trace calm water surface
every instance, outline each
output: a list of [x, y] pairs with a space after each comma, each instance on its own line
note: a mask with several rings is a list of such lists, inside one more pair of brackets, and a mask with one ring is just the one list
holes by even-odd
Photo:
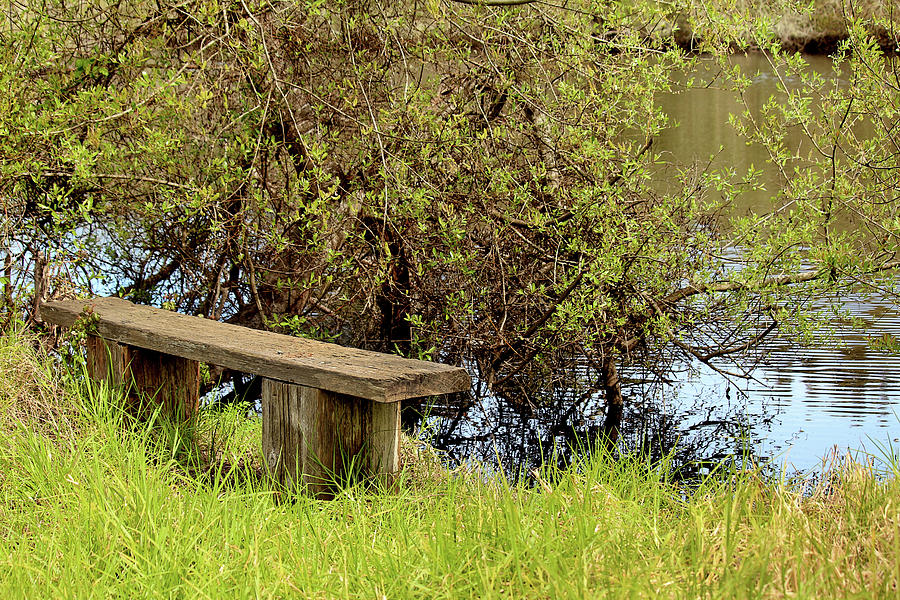
[[[707, 369], [687, 369], [674, 385], [643, 385], [641, 372], [624, 372], [632, 382], [624, 389], [629, 402], [622, 434], [629, 445], [650, 447], [655, 454], [673, 452], [684, 460], [719, 460], [749, 448], [760, 458], [771, 458], [790, 471], [809, 471], [818, 468], [833, 449], [878, 451], [878, 443], [900, 442], [900, 357], [873, 350], [869, 340], [887, 335], [900, 339], [900, 312], [893, 299], [863, 294], [846, 299], [853, 314], [866, 320], [868, 331], [839, 330], [839, 344], [830, 347], [798, 348], [773, 339], [764, 362], [753, 371], [753, 380], [734, 383]], [[603, 418], [603, 401], [599, 395], [580, 396], [576, 390], [563, 390], [544, 400], [546, 406], [513, 407], [484, 392], [476, 400], [462, 398], [432, 407], [422, 423], [436, 446], [446, 450], [452, 462], [462, 463], [473, 460], [502, 465], [512, 473], [530, 468], [558, 448], [558, 460], [566, 462], [569, 452], [561, 449], [596, 432]], [[763, 171], [766, 190], [744, 195], [735, 211], [762, 211], [779, 182], [763, 151], [734, 136], [728, 115], [744, 110], [733, 93], [716, 87], [714, 68], [701, 68], [697, 75], [712, 85], [661, 98], [661, 103], [676, 125], [654, 143], [654, 149], [685, 160], [686, 150], [699, 162], [713, 158], [712, 167], [731, 166], [740, 174], [752, 166]], [[735, 57], [746, 71], [757, 73], [747, 96], [757, 108], [777, 91], [777, 80], [764, 56]], [[809, 57], [811, 66], [827, 77], [836, 77], [827, 58]], [[799, 146], [803, 142], [799, 135], [787, 142]]]

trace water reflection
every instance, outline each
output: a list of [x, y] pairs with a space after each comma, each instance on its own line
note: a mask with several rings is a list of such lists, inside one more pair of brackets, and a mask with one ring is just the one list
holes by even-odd
[[[696, 71], [682, 76], [675, 93], [661, 95], [657, 100], [669, 116], [673, 126], [664, 131], [653, 143], [666, 162], [677, 164], [694, 161], [712, 170], [732, 169], [740, 177], [752, 170], [760, 171], [760, 187], [746, 186], [732, 208], [734, 214], [742, 215], [770, 205], [773, 196], [784, 182], [777, 168], [768, 162], [769, 156], [766, 149], [757, 144], [747, 144], [735, 134], [730, 118], [749, 110], [754, 119], [761, 119], [764, 104], [772, 97], [783, 100], [786, 94], [779, 90], [779, 83], [790, 90], [801, 84], [796, 78], [779, 76], [774, 73], [768, 57], [761, 54], [731, 56], [731, 62], [751, 77], [752, 82], [742, 98], [730, 89], [723, 79], [718, 63], [712, 59], [700, 61]], [[802, 156], [812, 149], [804, 132], [797, 126], [783, 131], [785, 147], [796, 156]], [[847, 83], [842, 76], [834, 72], [832, 60], [822, 56], [807, 56], [806, 60], [810, 68], [829, 82]], [[659, 191], [667, 191], [672, 178], [661, 172], [655, 182]]]
[[[599, 393], [579, 394], [573, 391], [563, 391], [548, 398], [533, 398], [531, 403], [516, 403], [481, 388], [473, 394], [452, 395], [426, 403], [408, 403], [403, 410], [404, 425], [444, 452], [450, 465], [478, 464], [479, 468], [504, 471], [507, 476], [530, 478], [533, 469], [550, 462], [563, 469], [588, 447], [603, 442], [605, 402]], [[762, 462], [767, 458], [756, 453], [777, 412], [764, 407], [757, 411], [728, 397], [680, 399], [667, 387], [637, 379], [624, 386], [630, 397], [624, 414], [617, 447], [621, 451], [637, 451], [651, 460], [670, 459], [677, 478], [692, 479], [729, 459]]]
[[[704, 473], [709, 465], [726, 459], [748, 457], [757, 462], [773, 461], [773, 468], [802, 473], [817, 469], [833, 448], [875, 450], [872, 440], [900, 443], [900, 356], [872, 348], [872, 340], [888, 335], [900, 339], [900, 312], [892, 301], [880, 297], [859, 295], [850, 301], [853, 316], [867, 319], [870, 328], [863, 332], [845, 327], [837, 332], [842, 346], [799, 348], [775, 338], [764, 349], [764, 358], [749, 380], [738, 386], [700, 365], [690, 365], [675, 384], [652, 383], [652, 375], [634, 367], [622, 369], [627, 402], [619, 442], [622, 449], [639, 450], [654, 460], [670, 455], [676, 470], [686, 479]], [[475, 461], [514, 476], [525, 474], [543, 461], [554, 460], [560, 467], [569, 464], [575, 454], [601, 437], [606, 408], [600, 393], [580, 393], [574, 390], [557, 390], [525, 402], [509, 400], [479, 388], [474, 395], [465, 394], [442, 398], [428, 405], [412, 404], [404, 410], [405, 425], [446, 452], [448, 462], [457, 465]]]
[[[698, 474], [709, 462], [750, 452], [756, 460], [770, 459], [789, 470], [808, 471], [817, 468], [835, 445], [839, 450], [875, 448], [871, 440], [900, 442], [900, 419], [896, 416], [900, 399], [900, 357], [872, 348], [872, 338], [900, 339], [900, 312], [894, 300], [876, 293], [841, 298], [852, 317], [864, 320], [868, 328], [864, 333], [836, 323], [840, 347], [798, 348], [780, 339], [770, 340], [764, 350], [764, 360], [740, 387], [699, 365], [690, 365], [676, 385], [639, 383], [650, 378], [633, 367], [621, 373], [631, 380], [620, 440], [623, 447], [642, 450], [655, 459], [669, 454], [684, 477]], [[604, 418], [604, 403], [599, 394], [584, 395], [575, 390], [556, 390], [541, 398], [513, 402], [479, 389], [475, 395], [446, 398], [429, 406], [410, 406], [404, 414], [408, 426], [419, 426], [422, 435], [444, 451], [453, 465], [474, 461], [500, 468], [513, 475], [525, 472], [551, 457], [564, 466], [585, 443], [596, 439]], [[713, 157], [710, 168], [732, 168], [739, 174], [751, 168], [762, 169], [762, 187], [740, 196], [734, 213], [765, 212], [782, 182], [776, 169], [768, 164], [765, 150], [736, 138], [728, 117], [745, 109], [735, 94], [723, 88], [712, 61], [693, 74], [707, 86], [660, 99], [677, 126], [669, 129], [655, 143], [654, 148], [667, 155], [704, 162]], [[779, 80], [762, 54], [734, 58], [745, 72], [756, 73], [745, 97], [756, 112], [777, 90]], [[826, 57], [808, 57], [811, 67], [827, 78], [840, 78]], [[804, 137], [801, 131], [787, 131], [785, 143], [799, 154], [803, 151]], [[664, 189], [669, 179], [661, 172], [656, 183]]]
[[[815, 469], [831, 448], [874, 448], [872, 440], [900, 442], [900, 421], [896, 414], [900, 393], [900, 357], [874, 348], [871, 340], [882, 338], [895, 340], [900, 333], [900, 315], [894, 295], [873, 291], [839, 299], [844, 308], [867, 327], [863, 332], [835, 321], [837, 346], [798, 348], [783, 340], [772, 339], [765, 348], [765, 361], [753, 372], [753, 379], [741, 390], [744, 406], [756, 410], [766, 402], [779, 413], [756, 451], [801, 470]], [[738, 196], [734, 214], [765, 213], [773, 208], [773, 198], [784, 181], [759, 145], [745, 145], [733, 132], [728, 115], [745, 109], [736, 94], [719, 86], [718, 69], [711, 61], [700, 66], [697, 80], [710, 84], [704, 89], [694, 89], [662, 99], [663, 105], [680, 127], [668, 129], [657, 141], [662, 152], [681, 157], [688, 148], [698, 162], [713, 156], [710, 169], [732, 168], [739, 174], [751, 168], [761, 169], [761, 187]], [[745, 96], [755, 117], [769, 96], [784, 97], [777, 84], [783, 83], [788, 90], [800, 83], [793, 79], [780, 80], [764, 55], [733, 56], [744, 72], [757, 73]], [[672, 401], [676, 406], [699, 397], [721, 397], [727, 383], [714, 373], [702, 372], [685, 379]], [[808, 65], [828, 81], [848, 85], [841, 72], [836, 73], [827, 57], [806, 57]], [[799, 156], [808, 150], [802, 130], [785, 130], [785, 145]], [[666, 181], [661, 177], [656, 184], [665, 189]], [[863, 127], [856, 133], [865, 136]]]

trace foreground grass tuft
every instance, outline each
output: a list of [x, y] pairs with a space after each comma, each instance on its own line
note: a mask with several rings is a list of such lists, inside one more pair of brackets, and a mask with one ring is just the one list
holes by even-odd
[[30, 339], [0, 338], [0, 598], [124, 598], [513, 598], [518, 597], [807, 598], [896, 597], [900, 573], [900, 488], [895, 465], [887, 465], [888, 476], [878, 478], [872, 466], [846, 461], [836, 464], [822, 483], [806, 493], [788, 482], [767, 480], [755, 472], [721, 471], [689, 491], [669, 482], [665, 468], [648, 465], [637, 456], [615, 462], [599, 453], [568, 472], [544, 472], [532, 489], [463, 472], [438, 471], [433, 460], [418, 459], [411, 443], [404, 450], [408, 466], [395, 491], [347, 488], [331, 503], [298, 496], [278, 501], [256, 469], [259, 426], [236, 413], [208, 413], [184, 429], [165, 423], [131, 426], [118, 415], [116, 391], [87, 388], [79, 373], [61, 369], [31, 349]]

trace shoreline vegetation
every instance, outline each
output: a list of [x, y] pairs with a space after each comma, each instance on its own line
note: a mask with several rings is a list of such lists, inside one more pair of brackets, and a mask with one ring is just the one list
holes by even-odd
[[[382, 320], [369, 331], [385, 348], [404, 340], [406, 353], [432, 354], [431, 340], [461, 340], [454, 356], [494, 347], [487, 363], [511, 386], [592, 350], [609, 414], [621, 416], [624, 399], [616, 364], [628, 352], [669, 364], [668, 343], [704, 363], [758, 344], [760, 325], [807, 335], [816, 292], [841, 293], [836, 276], [855, 282], [896, 267], [896, 251], [896, 87], [875, 76], [863, 107], [852, 90], [834, 89], [824, 119], [798, 95], [796, 104], [736, 123], [749, 141], [763, 141], [786, 174], [796, 165], [777, 133], [800, 122], [832, 145], [807, 171], [788, 180], [782, 200], [798, 212], [773, 211], [765, 229], [749, 218], [736, 225], [750, 253], [740, 278], [718, 284], [721, 251], [734, 243], [714, 235], [720, 208], [694, 201], [703, 192], [736, 189], [704, 172], [679, 195], [659, 199], [645, 190], [643, 162], [651, 143], [625, 139], [640, 124], [651, 138], [667, 121], [651, 107], [668, 71], [644, 52], [619, 65], [616, 52], [643, 35], [662, 36], [702, 52], [715, 46], [767, 50], [776, 39], [784, 49], [829, 54], [846, 38], [870, 35], [895, 53], [897, 3], [817, 1], [804, 13], [796, 0], [685, 0], [651, 27], [633, 25], [624, 9], [665, 4], [635, 0], [606, 23], [581, 18], [552, 27], [548, 57], [486, 52], [500, 44], [517, 49], [539, 22], [483, 11], [443, 24], [437, 6], [420, 5], [440, 26], [425, 42], [402, 13], [383, 18], [395, 30], [349, 15], [335, 31], [326, 10], [309, 30], [284, 20], [286, 13], [211, 3], [198, 15], [165, 10], [126, 31], [113, 5], [83, 3], [71, 14], [63, 2], [30, 26], [9, 26], [8, 63], [25, 66], [3, 71], [8, 118], [3, 200], [25, 198], [6, 230], [3, 280], [7, 333], [0, 335], [0, 598], [896, 598], [900, 582], [900, 450], [885, 442], [877, 454], [836, 457], [810, 478], [788, 478], [735, 457], [690, 486], [678, 482], [668, 462], [597, 447], [563, 470], [549, 466], [530, 474], [531, 486], [473, 466], [449, 471], [429, 445], [405, 439], [399, 479], [389, 490], [370, 482], [345, 482], [332, 502], [273, 487], [260, 466], [260, 423], [236, 407], [202, 411], [186, 425], [157, 418], [138, 424], [123, 417], [122, 391], [88, 384], [75, 342], [51, 354], [12, 317], [50, 297], [49, 259], [85, 275], [142, 255], [141, 273], [122, 266], [120, 290], [149, 301], [157, 290], [183, 291], [181, 310], [220, 319], [230, 310], [259, 327], [272, 315], [326, 315], [337, 332], [374, 321], [345, 298], [373, 298]], [[404, 113], [393, 104], [393, 84], [414, 42], [449, 88], [412, 91]], [[883, 244], [833, 231], [842, 214], [863, 214], [892, 236]], [[474, 319], [474, 306], [491, 301], [520, 326], [509, 346], [497, 346], [494, 322]], [[618, 31], [624, 42], [596, 60], [594, 28]], [[89, 223], [98, 228], [76, 257], [52, 245], [81, 235]], [[546, 73], [548, 88], [515, 85], [509, 74], [529, 71]], [[872, 140], [858, 140], [846, 120], [878, 118]], [[281, 87], [306, 68], [319, 74], [312, 89]], [[881, 67], [880, 54], [864, 43], [865, 66]], [[301, 335], [310, 319], [275, 323]], [[482, 58], [509, 60], [492, 69], [468, 67]], [[731, 327], [735, 313], [745, 319], [747, 343]], [[570, 85], [574, 63], [589, 86]], [[434, 303], [413, 314], [410, 297]], [[209, 124], [218, 127], [220, 145], [208, 143]], [[129, 48], [108, 54], [97, 39]], [[60, 275], [60, 294], [80, 289]], [[842, 171], [838, 146], [857, 170]], [[397, 188], [413, 171], [416, 188]], [[295, 293], [322, 284], [321, 296]], [[722, 303], [691, 301], [715, 293]], [[384, 146], [416, 134], [415, 143]], [[110, 254], [91, 254], [103, 240]], [[581, 122], [566, 126], [575, 106]], [[14, 266], [14, 246], [27, 268]], [[483, 29], [490, 45], [470, 34]]]
[[87, 387], [80, 372], [36, 351], [36, 340], [18, 334], [0, 337], [0, 596], [7, 598], [53, 597], [334, 598], [525, 598], [651, 597], [670, 598], [895, 597], [900, 575], [900, 464], [889, 446], [880, 460], [835, 460], [817, 481], [789, 481], [726, 465], [691, 488], [674, 483], [665, 464], [650, 464], [638, 456], [612, 458], [599, 451], [566, 471], [544, 470], [531, 488], [471, 470], [446, 471], [432, 451], [406, 440], [401, 478], [392, 490], [348, 484], [333, 502], [270, 489], [254, 466], [260, 434], [258, 421], [234, 412], [204, 411], [190, 427], [127, 425], [118, 411], [116, 391]]
[[783, 51], [817, 55], [832, 55], [851, 35], [850, 27], [855, 23], [888, 55], [896, 55], [900, 50], [900, 4], [895, 0], [880, 2], [869, 0], [849, 3], [845, 0], [816, 0], [812, 2], [795, 2], [788, 0], [734, 0], [730, 2], [699, 2], [695, 0], [683, 5], [678, 5], [678, 9], [665, 24], [657, 24], [655, 34], [664, 39], [672, 39], [676, 45], [687, 51], [703, 50], [703, 41], [723, 39], [722, 23], [727, 23], [730, 30], [726, 35], [732, 39], [731, 48], [736, 51], [754, 51], [767, 50], [772, 43], [778, 43]]

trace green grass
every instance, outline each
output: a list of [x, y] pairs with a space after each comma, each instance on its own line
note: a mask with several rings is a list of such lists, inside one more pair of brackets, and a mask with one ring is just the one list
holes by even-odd
[[414, 458], [410, 443], [405, 449], [405, 470], [395, 490], [348, 487], [333, 502], [276, 495], [259, 473], [259, 425], [234, 413], [205, 413], [188, 427], [130, 425], [118, 415], [115, 391], [87, 389], [80, 374], [60, 367], [31, 350], [33, 339], [0, 337], [0, 597], [5, 598], [645, 598], [809, 598], [896, 597], [900, 559], [900, 491], [896, 464], [882, 465], [888, 476], [877, 476], [873, 467], [845, 461], [807, 495], [788, 483], [766, 480], [756, 472], [723, 471], [688, 491], [668, 482], [665, 468], [648, 465], [637, 456], [615, 462], [599, 454], [568, 472], [546, 472], [532, 489], [462, 471], [448, 473], [427, 457]]

